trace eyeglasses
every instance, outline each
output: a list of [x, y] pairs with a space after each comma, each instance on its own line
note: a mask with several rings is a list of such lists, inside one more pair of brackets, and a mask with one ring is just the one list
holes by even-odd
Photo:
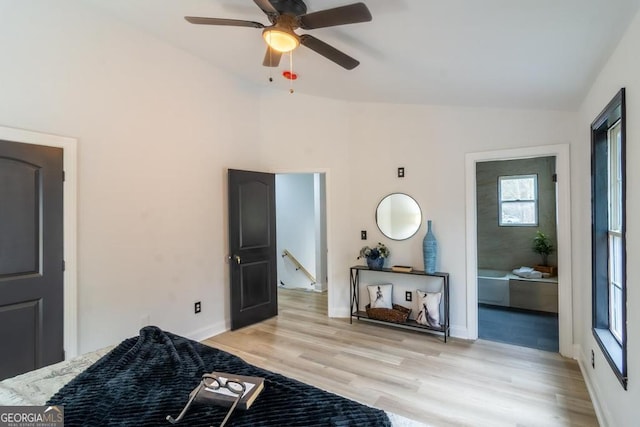
[[219, 427], [223, 427], [226, 423], [244, 394], [246, 390], [246, 387], [244, 383], [237, 380], [223, 378], [210, 374], [203, 375], [201, 383], [204, 383], [205, 387], [214, 391], [218, 391], [222, 388], [229, 390], [232, 394], [232, 396], [235, 395], [235, 399], [227, 414]]
[[227, 395], [235, 398], [228, 412], [219, 427], [224, 427], [246, 390], [245, 384], [239, 380], [222, 378], [212, 374], [204, 374], [198, 386], [190, 394], [189, 400], [177, 418], [169, 416], [165, 417], [170, 423], [174, 424], [182, 420], [182, 419], [193, 402], [200, 392], [207, 389]]

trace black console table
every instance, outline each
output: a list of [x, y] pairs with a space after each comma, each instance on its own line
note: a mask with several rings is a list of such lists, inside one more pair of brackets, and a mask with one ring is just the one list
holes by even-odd
[[[450, 333], [449, 300], [449, 274], [440, 272], [431, 273], [427, 273], [421, 270], [413, 270], [409, 272], [396, 271], [389, 268], [385, 268], [378, 270], [371, 269], [366, 266], [354, 266], [350, 268], [350, 324], [354, 318], [375, 322], [417, 330], [425, 332], [438, 332], [443, 334], [445, 344]], [[361, 271], [366, 271], [374, 274], [382, 272], [386, 273], [434, 277], [439, 277], [443, 279], [442, 296], [441, 304], [444, 304], [444, 315], [440, 327], [434, 327], [427, 325], [418, 324], [415, 320], [410, 319], [403, 323], [395, 323], [382, 320], [374, 319], [369, 318], [366, 311], [360, 309], [360, 299], [359, 284]]]

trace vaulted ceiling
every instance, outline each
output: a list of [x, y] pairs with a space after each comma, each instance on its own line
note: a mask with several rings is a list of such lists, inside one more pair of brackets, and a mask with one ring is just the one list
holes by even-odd
[[[638, 10], [639, 0], [363, 0], [373, 15], [372, 22], [311, 30], [296, 30], [300, 34], [309, 33], [360, 61], [361, 65], [349, 72], [303, 46], [296, 49], [291, 58], [285, 54], [278, 68], [273, 69], [261, 66], [266, 47], [258, 28], [194, 25], [185, 21], [184, 16], [216, 17], [257, 21], [269, 26], [268, 19], [252, 0], [87, 0], [94, 6], [174, 46], [187, 51], [220, 68], [257, 85], [286, 91], [292, 84], [281, 75], [292, 66], [299, 77], [293, 84], [294, 92], [353, 101], [564, 110], [576, 110], [586, 92]], [[348, 0], [306, 0], [308, 13], [355, 2]]]

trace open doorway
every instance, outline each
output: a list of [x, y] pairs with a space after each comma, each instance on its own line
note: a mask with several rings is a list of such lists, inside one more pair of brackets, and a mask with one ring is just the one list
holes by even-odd
[[478, 338], [554, 352], [559, 352], [557, 258], [555, 252], [557, 245], [556, 210], [556, 156], [477, 162], [476, 167], [477, 269], [478, 297]]
[[466, 313], [467, 327], [465, 331], [460, 331], [460, 335], [472, 340], [478, 338], [478, 271], [476, 174], [476, 166], [479, 162], [551, 156], [556, 157], [557, 180], [556, 184], [557, 228], [557, 248], [555, 253], [558, 261], [558, 265], [562, 266], [558, 271], [558, 315], [559, 351], [563, 356], [572, 358], [574, 354], [573, 337], [572, 267], [571, 252], [571, 210], [570, 155], [569, 144], [550, 145], [471, 153], [465, 155], [466, 221]]
[[315, 301], [316, 306], [320, 302], [326, 316], [327, 292], [327, 254], [326, 221], [326, 177], [324, 173], [276, 173], [276, 216], [277, 238], [277, 265], [279, 301], [307, 299]]

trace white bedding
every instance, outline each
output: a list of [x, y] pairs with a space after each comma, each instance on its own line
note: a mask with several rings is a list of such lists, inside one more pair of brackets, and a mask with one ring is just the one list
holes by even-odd
[[[42, 405], [63, 386], [110, 351], [114, 347], [108, 347], [78, 357], [23, 374], [0, 382], [0, 406]], [[422, 427], [426, 425], [387, 411], [388, 417], [394, 427]]]
[[69, 360], [61, 362], [5, 380], [0, 383], [0, 405], [42, 405], [54, 394], [62, 387], [104, 355], [108, 353], [113, 347], [108, 347]]

